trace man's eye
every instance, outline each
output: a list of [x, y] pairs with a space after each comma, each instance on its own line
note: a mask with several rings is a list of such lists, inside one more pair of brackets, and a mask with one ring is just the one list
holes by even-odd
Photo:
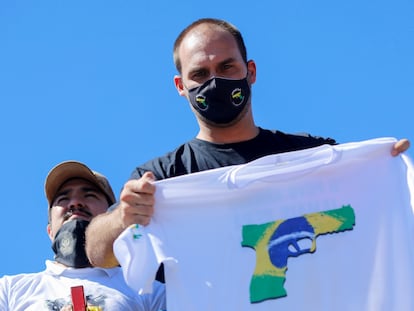
[[206, 76], [207, 74], [207, 72], [205, 71], [197, 71], [199, 72], [195, 72], [192, 76], [193, 79], [202, 78]]
[[84, 196], [87, 197], [98, 198], [98, 195], [95, 193], [88, 193]]
[[63, 205], [63, 203], [67, 202], [69, 199], [68, 197], [62, 196], [63, 197], [58, 197], [55, 201], [56, 204]]

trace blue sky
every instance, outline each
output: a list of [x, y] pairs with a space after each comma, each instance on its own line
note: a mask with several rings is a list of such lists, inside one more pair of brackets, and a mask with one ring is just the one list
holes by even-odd
[[[252, 92], [253, 109], [257, 126], [289, 132], [305, 132], [334, 138], [341, 143], [381, 137], [409, 138], [414, 143], [413, 105], [414, 101], [414, 2], [409, 0], [381, 1], [332, 1], [324, 0], [262, 1], [224, 0], [196, 1], [114, 1], [2, 0], [0, 4], [0, 106], [1, 168], [0, 191], [3, 202], [3, 212], [0, 221], [0, 232], [3, 254], [0, 260], [0, 275], [39, 271], [44, 268], [44, 260], [52, 258], [50, 242], [46, 234], [47, 208], [43, 187], [47, 172], [59, 162], [72, 159], [81, 161], [107, 175], [117, 195], [135, 166], [172, 149], [195, 136], [198, 128], [187, 102], [177, 94], [172, 79], [176, 73], [172, 60], [172, 45], [179, 32], [192, 21], [202, 17], [223, 18], [233, 23], [242, 31], [248, 50], [248, 57], [256, 61], [258, 78]], [[406, 154], [413, 158], [413, 146]]]

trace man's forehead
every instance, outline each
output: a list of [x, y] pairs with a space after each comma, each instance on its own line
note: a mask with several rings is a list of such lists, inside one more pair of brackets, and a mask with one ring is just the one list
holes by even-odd
[[190, 70], [190, 71], [198, 67], [202, 68], [205, 62], [219, 63], [229, 59], [237, 59], [242, 58], [236, 42], [230, 33], [222, 29], [216, 27], [218, 31], [211, 32], [212, 36], [208, 33], [198, 33], [196, 32], [188, 34], [186, 38], [182, 43], [179, 51], [182, 62], [183, 71]]
[[202, 44], [207, 45], [212, 42], [224, 38], [228, 40], [232, 38], [234, 39], [232, 35], [226, 30], [216, 25], [207, 24], [199, 25], [188, 32], [186, 36], [182, 39], [181, 47], [188, 49], [194, 48]]

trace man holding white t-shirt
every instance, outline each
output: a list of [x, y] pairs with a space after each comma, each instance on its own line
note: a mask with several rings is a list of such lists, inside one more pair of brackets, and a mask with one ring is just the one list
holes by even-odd
[[114, 243], [115, 253], [123, 269], [127, 283], [136, 290], [144, 292], [150, 290], [159, 263], [164, 262], [168, 311], [184, 310], [217, 311], [318, 310], [411, 311], [414, 307], [414, 248], [414, 169], [407, 156], [391, 157], [389, 151], [396, 139], [382, 138], [356, 143], [349, 143], [333, 146], [322, 146], [293, 152], [267, 156], [243, 165], [232, 166], [156, 181], [156, 209], [151, 222], [148, 226], [133, 225], [126, 229]]
[[[243, 164], [268, 155], [310, 148], [326, 144], [336, 144], [335, 140], [313, 136], [308, 134], [298, 135], [263, 129], [255, 125], [253, 115], [251, 97], [252, 86], [256, 81], [256, 62], [248, 59], [245, 45], [239, 30], [230, 23], [217, 19], [207, 18], [195, 21], [181, 32], [174, 44], [174, 61], [179, 74], [174, 77], [174, 82], [179, 95], [187, 98], [199, 125], [199, 132], [195, 138], [162, 157], [151, 160], [135, 169], [121, 192], [119, 202], [109, 212], [95, 218], [91, 223], [86, 233], [86, 248], [89, 260], [96, 266], [108, 267], [117, 266], [118, 262], [113, 253], [113, 243], [123, 230], [135, 223], [145, 225], [149, 223], [154, 212], [154, 195], [156, 188], [152, 181], [232, 165]], [[410, 146], [408, 140], [404, 139], [394, 144], [390, 151], [394, 156], [404, 151]]]

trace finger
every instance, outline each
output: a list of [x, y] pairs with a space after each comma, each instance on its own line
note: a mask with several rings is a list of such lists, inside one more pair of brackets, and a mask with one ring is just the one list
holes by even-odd
[[132, 207], [132, 209], [130, 210], [132, 214], [136, 215], [152, 217], [154, 211], [154, 207], [153, 204], [149, 204], [135, 203]]
[[151, 218], [153, 214], [153, 210], [152, 206], [145, 206], [141, 205], [137, 207], [136, 207], [133, 213], [129, 218], [128, 216], [127, 222], [131, 224], [134, 223], [145, 225], [149, 224]]
[[136, 215], [132, 221], [130, 221], [130, 224], [138, 224], [146, 226], [147, 225], [150, 223], [151, 217], [143, 215]]
[[155, 177], [153, 173], [150, 171], [148, 171], [144, 173], [141, 178], [144, 178], [151, 182], [154, 181], [155, 181]]
[[392, 156], [396, 156], [403, 152], [405, 152], [410, 146], [410, 141], [407, 139], [402, 139], [400, 140], [394, 144], [394, 145], [391, 152]]
[[154, 207], [150, 205], [136, 204], [131, 204], [121, 200], [121, 202], [117, 209], [120, 216], [119, 220], [120, 219], [122, 223], [123, 228], [125, 228], [132, 224], [136, 224], [137, 223], [142, 225], [146, 225], [149, 223], [154, 211]]
[[153, 184], [154, 180], [154, 175], [150, 172], [146, 172], [140, 179], [132, 180], [128, 181], [128, 186], [131, 191], [137, 193], [144, 193], [153, 194], [155, 191], [155, 185]]

